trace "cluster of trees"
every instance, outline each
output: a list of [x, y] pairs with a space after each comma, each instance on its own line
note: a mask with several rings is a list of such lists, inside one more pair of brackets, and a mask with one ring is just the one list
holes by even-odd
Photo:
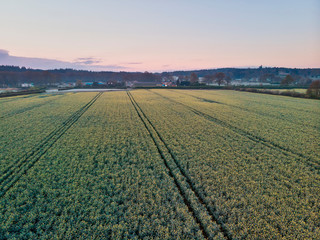
[[254, 69], [250, 68], [246, 69], [226, 68], [209, 70], [187, 71], [164, 72], [160, 74], [161, 78], [164, 78], [174, 82], [173, 76], [178, 76], [177, 85], [186, 86], [194, 86], [201, 85], [199, 82], [199, 78], [202, 78], [201, 81], [202, 84], [209, 83], [215, 83], [219, 85], [230, 85], [232, 80], [249, 81], [259, 82], [263, 83], [267, 83], [280, 84], [284, 86], [296, 85], [303, 86], [309, 86], [314, 80], [314, 78], [320, 78], [320, 69], [301, 69], [279, 68], [265, 68], [261, 67]]
[[318, 81], [313, 81], [310, 85], [307, 91], [307, 95], [312, 98], [320, 98], [320, 80], [316, 80]]
[[211, 82], [210, 81], [214, 83], [214, 82], [218, 84], [219, 86], [223, 84], [229, 85], [231, 81], [231, 79], [230, 75], [228, 75], [223, 72], [218, 72], [212, 75], [207, 75], [206, 74], [205, 79], [207, 82]]
[[214, 74], [210, 75], [205, 75], [203, 78], [201, 83], [199, 82], [199, 78], [197, 74], [194, 72], [193, 72], [189, 75], [191, 76], [179, 76], [179, 78], [177, 82], [178, 84], [176, 85], [185, 86], [194, 86], [202, 84], [211, 83], [217, 83], [220, 87], [223, 83], [225, 85], [229, 85], [231, 81], [231, 77], [222, 72], [218, 72]]
[[228, 77], [232, 79], [240, 79], [246, 81], [254, 79], [257, 81], [263, 82], [276, 83], [280, 83], [286, 75], [290, 75], [294, 79], [294, 83], [301, 85], [309, 85], [312, 81], [312, 77], [320, 76], [320, 68], [306, 69], [290, 68], [264, 67], [260, 66], [259, 68], [227, 68], [213, 69], [190, 71], [185, 71], [163, 72], [162, 75], [169, 74], [177, 76], [190, 76], [191, 72], [197, 74], [199, 77], [212, 76], [220, 72], [224, 73]]
[[85, 82], [102, 82], [107, 83], [108, 81], [125, 82], [160, 82], [164, 79], [171, 81], [177, 81], [172, 77], [179, 76], [178, 84], [183, 86], [192, 85], [197, 85], [199, 77], [204, 78], [204, 82], [210, 83], [215, 82], [219, 85], [228, 85], [233, 79], [240, 79], [244, 81], [252, 80], [256, 81], [274, 83], [281, 83], [284, 85], [296, 84], [303, 85], [310, 85], [312, 81], [313, 77], [320, 77], [320, 69], [301, 69], [279, 68], [265, 68], [261, 67], [257, 68], [240, 69], [234, 68], [227, 68], [191, 71], [180, 71], [156, 73], [144, 72], [96, 72], [80, 70], [66, 69], [45, 70], [27, 69], [25, 67], [7, 66], [0, 66], [0, 87], [15, 87], [22, 83], [33, 83], [36, 85], [51, 85], [63, 82], [66, 83], [80, 81]]
[[292, 84], [295, 80], [291, 75], [289, 75], [285, 76], [285, 78], [281, 81], [281, 85], [288, 85]]
[[161, 75], [148, 72], [96, 72], [80, 70], [67, 69], [45, 70], [27, 69], [23, 67], [22, 68], [13, 66], [0, 66], [0, 87], [15, 87], [19, 86], [23, 83], [33, 83], [38, 86], [41, 85], [51, 85], [58, 84], [63, 82], [66, 83], [75, 82], [79, 80], [83, 82], [98, 82], [109, 83], [120, 82], [124, 83], [127, 81], [154, 82], [161, 81]]

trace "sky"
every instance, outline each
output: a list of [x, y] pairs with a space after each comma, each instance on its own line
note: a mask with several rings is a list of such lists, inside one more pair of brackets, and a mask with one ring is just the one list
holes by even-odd
[[143, 71], [160, 72], [164, 71], [206, 69], [226, 67], [256, 67], [261, 65], [271, 67], [313, 68], [320, 67], [320, 0], [175, 0], [49, 0], [0, 0], [0, 65], [15, 65], [42, 69], [69, 68], [99, 71]]

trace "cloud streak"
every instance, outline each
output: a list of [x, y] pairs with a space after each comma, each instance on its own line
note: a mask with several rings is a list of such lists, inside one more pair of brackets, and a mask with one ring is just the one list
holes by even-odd
[[35, 58], [28, 57], [12, 56], [10, 55], [8, 50], [0, 49], [0, 65], [11, 65], [30, 68], [39, 69], [51, 69], [70, 68], [80, 70], [104, 71], [114, 71], [127, 70], [128, 67], [121, 65], [115, 64], [107, 65], [99, 64], [103, 62], [101, 59], [93, 58], [94, 57], [78, 58], [72, 62], [56, 60], [57, 59]]
[[140, 65], [144, 63], [142, 62], [125, 62], [122, 64], [129, 65]]
[[98, 64], [102, 62], [101, 59], [99, 59], [91, 57], [86, 57], [88, 58], [79, 58], [75, 59], [74, 63], [87, 65]]

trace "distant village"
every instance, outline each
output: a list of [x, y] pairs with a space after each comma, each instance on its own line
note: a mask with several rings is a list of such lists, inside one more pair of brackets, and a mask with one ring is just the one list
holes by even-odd
[[0, 66], [0, 89], [21, 88], [30, 88], [39, 87], [65, 89], [66, 88], [118, 88], [169, 87], [205, 87], [246, 86], [277, 86], [281, 85], [290, 86], [309, 86], [313, 81], [320, 80], [320, 68], [314, 69], [270, 68], [265, 68], [261, 66], [258, 68], [228, 68], [188, 71], [180, 71], [156, 73], [142, 72], [96, 72], [67, 69], [46, 70], [28, 69], [23, 67], [9, 66]]

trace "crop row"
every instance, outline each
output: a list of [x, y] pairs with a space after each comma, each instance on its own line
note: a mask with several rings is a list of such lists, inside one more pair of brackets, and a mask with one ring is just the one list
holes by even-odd
[[[290, 113], [295, 115], [299, 115], [299, 113], [305, 114], [316, 115], [317, 112], [319, 112], [319, 107], [318, 109], [319, 102], [308, 99], [304, 99], [290, 98], [283, 96], [262, 95], [253, 93], [232, 91], [232, 93], [226, 94], [226, 91], [219, 91], [213, 94], [217, 97], [221, 98], [231, 103], [238, 104], [243, 104], [248, 106], [257, 108], [262, 107], [264, 110], [267, 106], [271, 109], [281, 112], [286, 112], [290, 111]], [[212, 96], [212, 92], [208, 91], [205, 91], [204, 94], [208, 93]]]
[[3, 103], [18, 101], [24, 99], [34, 98], [38, 98], [39, 96], [39, 94], [32, 94], [28, 95], [21, 95], [9, 97], [0, 98], [0, 103], [4, 104]]
[[236, 111], [238, 107], [241, 110], [248, 111], [263, 116], [268, 116], [302, 125], [308, 123], [303, 128], [317, 127], [316, 122], [317, 115], [320, 114], [318, 101], [307, 99], [295, 99], [278, 96], [265, 95], [243, 92], [219, 90], [220, 91], [191, 91], [193, 92], [182, 90], [171, 90], [174, 95], [182, 99], [182, 95], [187, 95], [205, 100], [216, 101], [224, 105], [228, 109], [229, 107]]
[[[226, 124], [230, 127], [242, 132], [252, 137], [254, 137], [269, 143], [284, 150], [289, 151], [297, 155], [302, 156], [307, 159], [311, 159], [318, 166], [320, 162], [319, 159], [320, 157], [318, 140], [320, 137], [319, 131], [313, 128], [308, 127], [308, 125], [304, 128], [307, 133], [299, 131], [299, 126], [289, 123], [291, 122], [282, 121], [253, 114], [249, 114], [241, 110], [231, 109], [220, 104], [213, 104], [195, 101], [191, 97], [187, 97], [178, 93], [166, 93], [166, 97], [173, 101], [179, 102], [189, 108], [195, 109], [216, 121], [222, 124]], [[319, 120], [313, 120], [319, 129]], [[279, 104], [283, 104], [280, 97]], [[312, 103], [313, 100], [308, 100]], [[199, 107], [202, 109], [199, 111]]]
[[38, 238], [47, 239], [204, 239], [201, 229], [189, 211], [174, 182], [163, 162], [154, 143], [125, 92], [110, 92], [102, 95], [81, 117], [41, 158], [7, 193], [0, 201], [0, 234], [2, 238], [17, 239], [34, 239]]
[[[314, 144], [318, 144], [316, 128], [306, 126], [290, 138], [291, 131], [297, 124], [290, 125], [295, 115], [303, 123], [304, 119], [314, 119], [313, 106], [308, 106], [305, 100], [289, 100], [285, 98], [226, 91], [198, 91], [136, 90], [129, 92], [113, 92], [103, 94], [88, 109], [75, 111], [90, 101], [96, 93], [79, 93], [56, 99], [47, 105], [33, 108], [9, 119], [1, 119], [0, 128], [4, 130], [0, 139], [0, 168], [2, 175], [0, 187], [6, 191], [0, 201], [0, 239], [162, 239], [320, 239], [319, 225], [320, 221], [320, 178], [316, 165], [308, 162], [308, 156], [317, 162], [318, 157], [306, 142], [302, 142], [299, 148], [291, 138], [315, 140]], [[10, 103], [18, 103], [13, 111], [38, 104], [35, 96], [23, 103], [17, 100]], [[293, 118], [286, 124], [292, 129], [286, 134], [285, 117]], [[271, 106], [261, 103], [262, 109], [255, 108], [259, 101], [267, 102]], [[267, 109], [268, 114], [258, 114]], [[299, 150], [304, 147], [308, 148], [305, 152]], [[15, 176], [19, 176], [19, 182], [14, 180]], [[285, 114], [281, 120], [278, 114]]]
[[[9, 110], [6, 114], [2, 114], [0, 117], [0, 119], [5, 118], [6, 118], [29, 111], [36, 108], [44, 106], [56, 100], [56, 97], [51, 97], [48, 99], [44, 99], [46, 100], [39, 101], [39, 103], [34, 103], [29, 105], [31, 106], [26, 106], [26, 104], [25, 103], [21, 103], [23, 104], [22, 107], [14, 109], [11, 103], [10, 105], [10, 112]], [[59, 95], [59, 99], [61, 97], [67, 96], [65, 95]]]
[[[203, 196], [209, 207], [215, 207], [219, 219], [234, 238], [261, 238], [265, 239], [278, 238], [299, 239], [304, 238], [317, 238], [320, 234], [317, 224], [319, 223], [319, 174], [311, 167], [302, 162], [292, 154], [287, 154], [275, 148], [271, 148], [258, 141], [253, 141], [246, 136], [235, 131], [227, 126], [217, 123], [195, 113], [181, 104], [166, 100], [150, 91], [139, 90], [131, 92], [137, 102], [166, 142], [178, 160], [181, 167], [189, 176], [195, 188]], [[160, 94], [171, 98], [173, 94], [158, 90]], [[196, 105], [196, 100], [190, 98], [188, 103], [192, 106]], [[199, 110], [204, 110], [198, 105]]]
[[0, 119], [5, 117], [8, 116], [14, 115], [15, 112], [19, 113], [24, 111], [25, 110], [30, 108], [30, 110], [35, 106], [40, 106], [45, 103], [53, 101], [60, 98], [61, 97], [66, 96], [71, 94], [43, 95], [38, 95], [40, 94], [36, 95], [33, 95], [21, 97], [13, 97], [9, 99], [4, 98], [0, 99], [1, 108], [0, 111]]
[[[20, 159], [28, 152], [37, 147], [37, 145], [45, 140], [48, 135], [55, 130], [75, 112], [92, 99], [97, 93], [86, 93], [81, 95], [75, 94], [68, 94], [63, 97], [54, 97], [55, 100], [45, 105], [8, 118], [4, 118], [0, 120], [0, 173], [2, 173], [10, 164], [18, 159]], [[31, 106], [34, 102], [33, 99], [30, 104], [29, 99], [20, 99], [13, 102], [16, 103], [22, 101], [19, 105], [19, 109], [25, 107]]]
[[[128, 95], [139, 116], [141, 120], [144, 124], [157, 148], [160, 155], [164, 162], [164, 164], [168, 170], [170, 175], [173, 179], [175, 184], [189, 209], [192, 214], [203, 232], [204, 237], [208, 239], [214, 239], [219, 233], [227, 239], [232, 239], [230, 235], [225, 228], [223, 223], [219, 221], [217, 217], [216, 218], [217, 213], [211, 208], [209, 208], [202, 197], [194, 187], [190, 178], [181, 167], [178, 161], [168, 146], [152, 123], [148, 118], [134, 99], [132, 95], [128, 91]], [[210, 229], [214, 229], [214, 232], [210, 233]], [[167, 156], [165, 156], [164, 152], [167, 152]]]
[[94, 98], [68, 118], [62, 125], [53, 131], [38, 145], [31, 151], [27, 153], [20, 159], [14, 162], [6, 169], [2, 173], [0, 180], [0, 198], [20, 179], [23, 174], [26, 174], [29, 169], [35, 164], [62, 135], [76, 122], [101, 95], [103, 93], [98, 93]]
[[[196, 93], [183, 91], [179, 91], [179, 93], [187, 95], [195, 98], [201, 101], [213, 103], [222, 104], [235, 110], [239, 109], [246, 112], [250, 114], [256, 114], [261, 116], [265, 116], [270, 119], [281, 120], [287, 123], [293, 124], [297, 129], [297, 131], [301, 131], [307, 134], [311, 132], [310, 130], [317, 130], [318, 128], [316, 121], [306, 118], [305, 114], [302, 114], [298, 111], [294, 111], [286, 109], [286, 111], [272, 111], [272, 108], [264, 106], [259, 105], [256, 107], [248, 106], [248, 104], [246, 103], [227, 102], [223, 101], [223, 98], [214, 95], [206, 92], [202, 92], [201, 95]], [[219, 99], [219, 102], [215, 99]], [[306, 127], [306, 122], [308, 124]]]
[[278, 150], [278, 151], [282, 152], [287, 155], [291, 155], [293, 156], [298, 160], [300, 160], [304, 162], [308, 165], [312, 167], [317, 171], [319, 171], [320, 169], [319, 160], [306, 156], [302, 153], [296, 151], [286, 147], [278, 144], [272, 141], [266, 139], [260, 136], [258, 136], [250, 132], [236, 126], [230, 124], [217, 118], [205, 113], [187, 105], [168, 98], [162, 95], [159, 95], [169, 100], [170, 101], [174, 101], [177, 103], [182, 105], [190, 110], [194, 113], [209, 120], [209, 121], [213, 121], [215, 123], [225, 127], [237, 133], [246, 137], [252, 141], [263, 145], [269, 148]]

